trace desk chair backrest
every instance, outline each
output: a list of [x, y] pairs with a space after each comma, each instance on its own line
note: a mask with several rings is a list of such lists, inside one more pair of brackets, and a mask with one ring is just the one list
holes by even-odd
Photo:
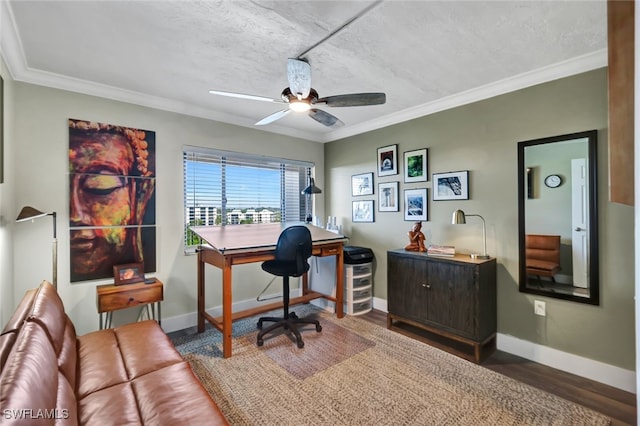
[[287, 275], [295, 277], [300, 276], [309, 270], [309, 265], [307, 261], [312, 253], [312, 238], [309, 229], [305, 226], [292, 226], [285, 229], [279, 236], [275, 251], [275, 259], [274, 263], [278, 263], [287, 269]]

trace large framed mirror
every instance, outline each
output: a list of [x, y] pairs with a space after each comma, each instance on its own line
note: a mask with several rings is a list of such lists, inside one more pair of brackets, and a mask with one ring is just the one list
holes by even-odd
[[582, 132], [526, 141], [518, 142], [518, 202], [519, 224], [519, 288], [521, 292], [541, 295], [595, 305], [599, 305], [599, 281], [597, 195], [597, 130]]

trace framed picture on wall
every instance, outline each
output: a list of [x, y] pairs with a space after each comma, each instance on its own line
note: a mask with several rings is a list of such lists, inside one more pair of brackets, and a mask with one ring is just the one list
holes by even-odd
[[397, 144], [386, 146], [377, 149], [378, 176], [385, 176], [398, 174]]
[[427, 188], [420, 188], [418, 189], [408, 189], [404, 190], [404, 220], [411, 221], [424, 221], [428, 220], [427, 209]]
[[395, 212], [399, 211], [399, 193], [398, 195], [399, 182], [391, 182], [379, 183], [378, 201], [378, 210], [381, 212]]
[[373, 172], [369, 173], [365, 173], [352, 176], [351, 180], [352, 188], [352, 196], [356, 196], [371, 195], [374, 193], [373, 186]]
[[352, 201], [352, 222], [374, 222], [374, 200], [368, 200], [364, 201]]
[[419, 182], [424, 182], [428, 180], [427, 165], [427, 148], [404, 152], [404, 183]]
[[468, 171], [458, 171], [456, 172], [452, 172], [433, 174], [433, 201], [446, 200], [469, 200]]

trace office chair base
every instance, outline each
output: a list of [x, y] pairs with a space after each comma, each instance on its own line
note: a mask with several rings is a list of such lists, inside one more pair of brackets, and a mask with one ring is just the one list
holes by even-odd
[[[290, 313], [287, 318], [263, 317], [259, 319], [257, 327], [261, 330], [258, 334], [257, 339], [257, 346], [263, 346], [264, 342], [264, 336], [274, 330], [280, 328], [284, 328], [285, 330], [289, 330], [294, 334], [298, 348], [304, 348], [304, 343], [300, 334], [297, 328], [297, 324], [311, 324], [315, 325], [316, 332], [322, 332], [322, 327], [318, 320], [314, 320], [301, 318], [298, 318], [295, 313]], [[275, 322], [266, 329], [262, 330], [262, 323], [265, 321]]]

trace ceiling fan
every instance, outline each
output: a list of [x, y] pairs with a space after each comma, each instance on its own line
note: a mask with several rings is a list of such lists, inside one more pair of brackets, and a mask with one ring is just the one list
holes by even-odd
[[311, 68], [308, 60], [290, 58], [287, 62], [287, 74], [289, 85], [282, 91], [280, 100], [266, 97], [224, 91], [210, 90], [211, 94], [259, 101], [288, 104], [287, 108], [271, 114], [257, 122], [256, 125], [266, 125], [284, 117], [292, 111], [297, 112], [306, 112], [311, 118], [328, 127], [339, 127], [345, 124], [335, 116], [315, 107], [324, 104], [329, 107], [342, 107], [363, 106], [384, 104], [386, 100], [386, 93], [360, 93], [336, 95], [320, 98], [316, 90], [311, 87]]

